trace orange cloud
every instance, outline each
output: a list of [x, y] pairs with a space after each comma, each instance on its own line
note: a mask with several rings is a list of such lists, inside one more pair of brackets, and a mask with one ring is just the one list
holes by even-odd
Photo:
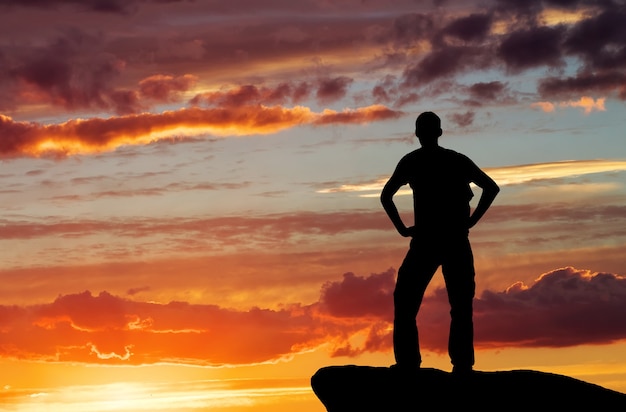
[[575, 107], [582, 108], [585, 114], [589, 114], [593, 111], [605, 111], [605, 98], [599, 98], [595, 100], [591, 97], [583, 96], [579, 100], [575, 101], [572, 100], [558, 104], [562, 107]]
[[[141, 364], [163, 362], [202, 364], [238, 364], [265, 362], [292, 355], [297, 352], [330, 343], [336, 356], [354, 356], [365, 351], [390, 351], [394, 271], [389, 271], [364, 277], [346, 273], [341, 280], [326, 283], [317, 302], [307, 305], [291, 304], [275, 310], [256, 308], [245, 310], [227, 309], [219, 306], [176, 302], [163, 303], [134, 301], [102, 292], [96, 296], [88, 292], [60, 296], [51, 303], [23, 306], [0, 306], [0, 357], [109, 364]], [[610, 273], [598, 273], [566, 267], [541, 275], [531, 286], [514, 285], [500, 292], [486, 291], [475, 299], [475, 340], [477, 347], [558, 347], [592, 343], [599, 344], [626, 339], [626, 278]], [[443, 352], [447, 346], [448, 303], [445, 290], [440, 288], [425, 299], [420, 318], [423, 348]], [[355, 347], [352, 337], [366, 335], [364, 342]]]
[[327, 331], [320, 316], [316, 315], [314, 306], [302, 307], [297, 304], [281, 310], [253, 308], [247, 311], [230, 310], [213, 305], [193, 305], [183, 302], [172, 302], [165, 304], [132, 301], [103, 292], [96, 296], [88, 292], [61, 296], [51, 303], [20, 308], [0, 306], [0, 356], [56, 361], [116, 364], [141, 364], [172, 361], [182, 363], [205, 364], [234, 364], [263, 362], [290, 355], [294, 351], [318, 345], [326, 338]]
[[335, 124], [366, 123], [374, 121], [380, 121], [398, 118], [404, 114], [398, 111], [392, 110], [382, 105], [373, 105], [367, 107], [355, 109], [347, 109], [341, 112], [326, 109], [314, 120], [314, 124], [319, 125]]
[[560, 102], [556, 104], [550, 102], [544, 101], [531, 104], [531, 107], [538, 108], [547, 113], [554, 112], [556, 107], [564, 108], [571, 107], [584, 109], [583, 110], [585, 114], [589, 114], [594, 111], [605, 111], [605, 98], [599, 98], [594, 100], [592, 97], [584, 96], [577, 100], [572, 100]]
[[273, 133], [300, 125], [313, 124], [319, 125], [338, 123], [361, 123], [399, 117], [402, 113], [378, 105], [339, 112], [326, 110], [322, 113], [312, 112], [309, 108], [301, 106], [286, 108], [279, 106], [268, 107], [260, 105], [223, 108], [208, 108], [204, 109], [196, 107], [164, 112], [159, 114], [147, 113], [108, 118], [77, 119], [58, 124], [45, 125], [37, 123], [17, 122], [7, 116], [0, 115], [0, 133], [3, 137], [0, 147], [0, 155], [7, 157], [51, 155], [69, 155], [79, 153], [90, 153], [112, 150], [123, 145], [137, 145], [168, 138], [204, 135], [235, 136]]
[[541, 102], [532, 103], [530, 107], [537, 108], [538, 108], [547, 113], [549, 113], [554, 112], [555, 108], [555, 106], [553, 103], [545, 101]]

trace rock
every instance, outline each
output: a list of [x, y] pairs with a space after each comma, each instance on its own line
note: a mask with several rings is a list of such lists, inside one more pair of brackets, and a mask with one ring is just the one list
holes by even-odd
[[480, 411], [505, 411], [518, 410], [549, 411], [570, 409], [579, 410], [590, 408], [594, 410], [626, 410], [626, 394], [614, 391], [566, 376], [529, 370], [520, 370], [487, 372], [475, 371], [462, 377], [436, 369], [422, 369], [418, 372], [404, 373], [392, 368], [348, 365], [324, 367], [318, 370], [311, 379], [312, 389], [329, 412], [346, 412], [379, 411], [384, 412], [434, 410], [448, 411], [458, 407], [475, 408]]

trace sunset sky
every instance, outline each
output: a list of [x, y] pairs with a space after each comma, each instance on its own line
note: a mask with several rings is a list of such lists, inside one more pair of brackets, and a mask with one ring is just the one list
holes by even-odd
[[[398, 234], [380, 206], [379, 192], [401, 157], [419, 146], [413, 133], [415, 116], [430, 109], [441, 115], [444, 132], [439, 144], [470, 156], [502, 189], [492, 208], [470, 234], [476, 261], [475, 338], [477, 370], [531, 369], [564, 374], [626, 393], [626, 24], [624, 0], [336, 0], [28, 0], [0, 0], [0, 411], [113, 411], [324, 412], [308, 381], [321, 366], [351, 364], [385, 366], [393, 364], [391, 329], [395, 275], [409, 244]], [[446, 345], [450, 310], [440, 273], [431, 284], [418, 319], [425, 366], [450, 370]], [[395, 196], [408, 225], [412, 221], [409, 187]]]

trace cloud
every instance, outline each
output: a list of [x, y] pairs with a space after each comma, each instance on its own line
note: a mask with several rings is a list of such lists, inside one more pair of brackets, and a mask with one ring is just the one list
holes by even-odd
[[491, 82], [480, 82], [472, 84], [468, 89], [471, 97], [477, 99], [481, 101], [488, 101], [497, 100], [501, 98], [506, 88], [506, 84], [499, 81], [493, 81]]
[[582, 108], [585, 114], [589, 114], [594, 111], [605, 111], [605, 98], [599, 98], [594, 100], [592, 97], [584, 96], [577, 100], [573, 100], [561, 102], [556, 104], [549, 102], [542, 102], [532, 103], [530, 107], [535, 107], [540, 109], [545, 112], [549, 113], [554, 112], [556, 107], [567, 108], [567, 107]]
[[321, 306], [326, 313], [338, 317], [363, 317], [372, 316], [387, 320], [390, 313], [393, 313], [393, 302], [390, 298], [393, 292], [395, 280], [395, 272], [392, 268], [385, 272], [365, 277], [358, 276], [350, 272], [344, 274], [341, 282], [328, 282], [323, 285], [320, 300]]
[[197, 76], [189, 74], [175, 77], [171, 75], [155, 75], [147, 77], [139, 82], [139, 92], [142, 97], [160, 102], [168, 102], [172, 101], [175, 94], [189, 90], [198, 80]]
[[504, 205], [497, 205], [493, 206], [489, 213], [489, 221], [494, 222], [512, 221], [517, 220], [527, 222], [547, 222], [568, 221], [580, 223], [584, 221], [601, 221], [606, 224], [621, 221], [626, 211], [626, 206], [616, 205], [580, 204], [575, 207], [566, 203], [561, 203], [552, 202], [540, 204]]
[[564, 43], [565, 49], [570, 53], [582, 57], [590, 69], [614, 70], [626, 67], [626, 29], [623, 23], [626, 18], [626, 9], [623, 4], [608, 2], [602, 11], [579, 22], [571, 29]]
[[144, 287], [140, 287], [128, 289], [127, 294], [128, 295], [133, 296], [137, 294], [142, 292], [149, 291], [151, 287], [145, 286]]
[[598, 173], [603, 173], [615, 171], [623, 171], [626, 167], [626, 162], [619, 160], [582, 160], [578, 161], [567, 161], [511, 166], [499, 168], [487, 169], [489, 174], [501, 185], [523, 184], [529, 182], [551, 179], [559, 179], [567, 177], [574, 177]]
[[453, 123], [460, 127], [465, 127], [470, 126], [473, 122], [475, 117], [475, 113], [471, 111], [468, 111], [464, 113], [453, 113], [448, 116], [448, 118]]
[[146, 113], [108, 118], [95, 118], [83, 120], [71, 120], [64, 123], [46, 125], [29, 122], [17, 122], [8, 116], [0, 115], [0, 134], [4, 136], [0, 148], [0, 156], [9, 157], [51, 155], [67, 155], [108, 151], [124, 145], [139, 145], [173, 137], [206, 135], [233, 136], [274, 133], [301, 125], [321, 125], [354, 123], [358, 124], [400, 117], [402, 113], [377, 105], [338, 112], [327, 109], [320, 113], [314, 113], [309, 108], [298, 106], [291, 108], [276, 106], [269, 107], [258, 105], [227, 108], [210, 108], [204, 109], [196, 107], [163, 112], [158, 114]]
[[562, 107], [575, 107], [582, 108], [585, 114], [589, 114], [593, 111], [605, 111], [605, 98], [599, 98], [595, 100], [591, 97], [583, 96], [577, 101], [573, 101], [563, 102], [559, 104]]
[[400, 84], [395, 76], [391, 75], [387, 75], [375, 85], [371, 91], [371, 95], [374, 101], [381, 103], [392, 103], [394, 107], [402, 107], [418, 101], [420, 97], [412, 88], [405, 88]]
[[[519, 282], [500, 292], [487, 290], [474, 300], [475, 345], [479, 348], [530, 347], [561, 347], [585, 344], [606, 344], [626, 339], [626, 326], [622, 321], [626, 311], [626, 278], [615, 274], [594, 272], [567, 267], [542, 274], [530, 287]], [[439, 352], [447, 350], [449, 315], [449, 305], [445, 289], [439, 288], [426, 297], [417, 319], [420, 330], [420, 343], [422, 347]], [[362, 291], [364, 300], [375, 291], [380, 291], [385, 297], [372, 296], [371, 305], [362, 313], [380, 310], [379, 322], [373, 322], [367, 342], [371, 339], [381, 336], [381, 322], [387, 321], [389, 310], [387, 306], [392, 299], [393, 287], [391, 282], [384, 283], [387, 273], [375, 275], [378, 279], [361, 277], [356, 279], [350, 274], [344, 275], [344, 281], [333, 285], [338, 292], [342, 286], [347, 290], [343, 295], [337, 294], [336, 301], [341, 303], [340, 296], [355, 303], [356, 308], [361, 306], [356, 296], [349, 296], [349, 290], [355, 293]], [[367, 343], [361, 348], [355, 348], [347, 342], [337, 354], [356, 356], [366, 350]], [[389, 329], [387, 324], [386, 332], [385, 349], [389, 349]], [[385, 287], [369, 288], [364, 286], [375, 284], [374, 280]], [[338, 313], [349, 313], [350, 309], [338, 309]], [[349, 289], [349, 285], [355, 285], [354, 289]]]
[[471, 15], [459, 18], [453, 21], [443, 28], [442, 33], [444, 35], [452, 36], [464, 41], [481, 41], [485, 39], [490, 30], [493, 18], [492, 14], [471, 14]]
[[305, 235], [332, 235], [363, 230], [386, 230], [390, 228], [385, 216], [378, 211], [353, 210], [345, 212], [330, 212], [326, 213], [304, 212], [264, 215], [247, 217], [243, 216], [204, 218], [137, 218], [129, 219], [85, 220], [73, 219], [65, 221], [57, 220], [53, 222], [43, 221], [0, 221], [3, 225], [3, 239], [30, 239], [42, 237], [69, 238], [89, 236], [101, 233], [108, 233], [117, 237], [147, 237], [167, 233], [171, 236], [202, 233], [204, 237], [210, 238], [216, 244], [232, 241], [237, 242], [242, 233], [247, 233], [249, 240], [259, 239], [281, 241]]
[[335, 78], [325, 79], [321, 80], [316, 95], [317, 99], [322, 103], [326, 104], [332, 102], [339, 100], [346, 95], [349, 87], [354, 80], [345, 76], [341, 76]]
[[[115, 364], [136, 364], [171, 362], [211, 365], [265, 362], [292, 355], [297, 352], [330, 343], [335, 356], [355, 356], [366, 351], [389, 351], [391, 347], [391, 330], [394, 270], [362, 277], [347, 272], [341, 280], [326, 283], [322, 288], [319, 301], [309, 305], [290, 304], [275, 310], [256, 308], [237, 310], [208, 305], [177, 302], [161, 303], [134, 301], [104, 292], [94, 295], [88, 291], [60, 296], [52, 302], [26, 306], [0, 306], [0, 356], [39, 360]], [[486, 290], [474, 302], [475, 343], [478, 348], [511, 347], [560, 347], [584, 344], [604, 344], [626, 339], [626, 327], [623, 321], [626, 311], [626, 278], [612, 273], [598, 273], [566, 267], [543, 274], [529, 287], [519, 282], [500, 292]], [[418, 320], [423, 348], [440, 352], [446, 351], [449, 319], [449, 309], [445, 290], [440, 288], [425, 298]], [[353, 338], [365, 334], [366, 340], [356, 347]]]
[[511, 343], [516, 346], [541, 347], [559, 347], [583, 344], [608, 343], [626, 338], [626, 325], [622, 321], [626, 313], [626, 278], [612, 273], [598, 273], [567, 267], [542, 274], [530, 287], [518, 282], [505, 291], [496, 293], [485, 291], [475, 304], [476, 338], [481, 346], [498, 346]]
[[[568, 161], [519, 165], [496, 168], [485, 168], [486, 172], [501, 186], [522, 184], [537, 181], [580, 176], [598, 173], [603, 173], [626, 170], [626, 162], [619, 160], [581, 160], [579, 161]], [[370, 181], [354, 183], [345, 183], [334, 187], [318, 189], [317, 193], [367, 192], [375, 193], [363, 193], [365, 197], [378, 196], [388, 177], [384, 177]], [[399, 195], [413, 194], [411, 190], [398, 191]]]
[[119, 88], [115, 83], [123, 78], [128, 62], [108, 50], [109, 46], [103, 36], [92, 35], [83, 30], [74, 29], [66, 31], [60, 36], [44, 45], [37, 47], [30, 45], [23, 47], [24, 51], [19, 53], [12, 49], [0, 54], [5, 55], [4, 70], [0, 72], [0, 83], [10, 84], [11, 94], [2, 96], [2, 104], [11, 110], [22, 105], [49, 105], [71, 111], [77, 111], [85, 109], [111, 111], [120, 114], [133, 113], [145, 110], [155, 103], [169, 103], [177, 101], [181, 92], [189, 90], [199, 79], [193, 74], [173, 75], [155, 74], [140, 80], [136, 89]]
[[593, 73], [583, 73], [579, 74], [574, 77], [552, 77], [544, 79], [539, 82], [538, 90], [541, 96], [546, 97], [567, 97], [584, 93], [599, 93], [606, 94], [618, 91], [621, 99], [626, 101], [626, 75], [621, 72], [612, 71], [597, 74]]
[[485, 48], [474, 46], [443, 46], [433, 50], [417, 63], [410, 66], [403, 72], [403, 87], [422, 87], [436, 80], [447, 78], [470, 69], [474, 69], [487, 66], [489, 61], [485, 54], [486, 52]]
[[432, 15], [421, 13], [410, 13], [395, 18], [392, 23], [391, 35], [394, 41], [402, 45], [411, 44], [415, 43], [416, 41], [428, 39], [432, 36], [433, 31], [435, 28], [435, 22]]
[[308, 97], [313, 86], [306, 82], [282, 82], [273, 87], [261, 86], [250, 84], [224, 90], [205, 92], [197, 95], [192, 98], [190, 102], [193, 105], [197, 105], [221, 107], [235, 107], [245, 105], [254, 105], [259, 104], [266, 105], [295, 103], [299, 103]]
[[531, 107], [540, 109], [541, 110], [547, 113], [550, 113], [555, 111], [555, 106], [553, 103], [549, 102], [535, 102], [530, 105]]
[[526, 69], [539, 66], [547, 66], [554, 67], [562, 65], [560, 45], [564, 31], [563, 27], [536, 27], [529, 29], [519, 30], [510, 34], [502, 42], [499, 47], [497, 52], [499, 56], [504, 62], [509, 70], [516, 72]]
[[[105, 111], [120, 115], [147, 111], [156, 103], [174, 103], [196, 83], [210, 90], [199, 94], [191, 103], [218, 107], [218, 101], [233, 105], [239, 99], [247, 104], [279, 105], [299, 104], [311, 96], [323, 104], [335, 102], [359, 91], [354, 85], [363, 77], [394, 75], [398, 77], [400, 90], [376, 88], [375, 102], [393, 102], [396, 108], [417, 101], [431, 83], [469, 72], [505, 68], [514, 73], [532, 68], [559, 68], [570, 56], [585, 63], [585, 71], [600, 79], [612, 72], [618, 77], [624, 64], [623, 8], [609, 1], [591, 8], [585, 1], [500, 1], [487, 5], [478, 12], [472, 4], [451, 15], [436, 7], [424, 6], [420, 13], [406, 13], [414, 8], [410, 1], [394, 2], [393, 8], [381, 1], [356, 4], [351, 2], [331, 5], [327, 2], [265, 3], [246, 2], [245, 7], [212, 2], [162, 1], [113, 1], [40, 0], [35, 2], [4, 2], [7, 22], [13, 14], [24, 21], [40, 7], [51, 17], [39, 23], [38, 30], [20, 32], [13, 47], [3, 46], [0, 55], [0, 107], [8, 112], [46, 108], [95, 113]], [[163, 29], [161, 15], [171, 15], [183, 21], [197, 22], [185, 26], [171, 25]], [[65, 30], [59, 35], [57, 16], [73, 21], [79, 29]], [[243, 84], [239, 90], [212, 91], [214, 83]], [[540, 83], [540, 89], [558, 88], [562, 78], [548, 78]], [[220, 20], [220, 24], [201, 24], [196, 17], [209, 14]], [[623, 86], [614, 77], [611, 89], [626, 97]], [[245, 21], [245, 31], [230, 24], [236, 21]], [[437, 87], [431, 94], [445, 94], [446, 88]], [[589, 95], [594, 89], [586, 89], [576, 95]], [[108, 28], [112, 17], [116, 18], [113, 30]], [[85, 14], [84, 10], [109, 12]], [[31, 33], [45, 33], [42, 40]], [[140, 24], [150, 20], [149, 30]], [[254, 19], [247, 17], [262, 9]], [[110, 16], [111, 12], [124, 14], [120, 16]], [[569, 13], [559, 21], [559, 14]]]
[[371, 106], [354, 110], [350, 109], [346, 109], [341, 112], [325, 109], [322, 114], [312, 123], [316, 125], [341, 124], [360, 123], [365, 123], [399, 118], [405, 114], [403, 112], [390, 109], [382, 105], [373, 105]]
[[2, 80], [12, 83], [17, 89], [17, 96], [3, 96], [3, 100], [13, 99], [15, 104], [20, 104], [22, 99], [29, 103], [48, 103], [71, 110], [86, 108], [105, 109], [112, 105], [109, 95], [113, 92], [112, 82], [120, 76], [124, 69], [125, 62], [104, 50], [103, 40], [98, 36], [91, 35], [77, 29], [66, 31], [63, 35], [43, 46], [27, 46], [20, 54], [9, 48], [6, 53], [5, 72]]
[[[267, 310], [255, 308], [245, 311], [228, 310], [211, 305], [192, 305], [182, 302], [163, 304], [130, 301], [104, 292], [97, 295], [83, 293], [59, 296], [53, 303], [21, 308], [1, 307], [2, 320], [0, 328], [5, 343], [1, 352], [4, 357], [16, 355], [39, 360], [115, 364], [140, 364], [172, 361], [199, 364], [233, 364], [262, 362], [290, 355], [293, 347], [315, 341], [322, 335], [310, 308], [294, 306], [284, 310]], [[5, 316], [11, 316], [10, 322]]]

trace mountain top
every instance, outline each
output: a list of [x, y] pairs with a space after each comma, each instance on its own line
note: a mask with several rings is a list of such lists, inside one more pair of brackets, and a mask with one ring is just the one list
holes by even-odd
[[312, 389], [329, 412], [349, 412], [372, 411], [390, 412], [399, 411], [419, 411], [436, 407], [440, 410], [455, 407], [476, 407], [482, 411], [520, 410], [527, 409], [537, 411], [571, 408], [575, 410], [591, 407], [595, 410], [626, 410], [626, 394], [610, 390], [603, 387], [566, 376], [530, 370], [518, 370], [489, 372], [475, 371], [467, 375], [458, 376], [438, 369], [422, 369], [418, 372], [404, 373], [392, 368], [348, 365], [344, 366], [330, 366], [319, 369], [311, 379]]

